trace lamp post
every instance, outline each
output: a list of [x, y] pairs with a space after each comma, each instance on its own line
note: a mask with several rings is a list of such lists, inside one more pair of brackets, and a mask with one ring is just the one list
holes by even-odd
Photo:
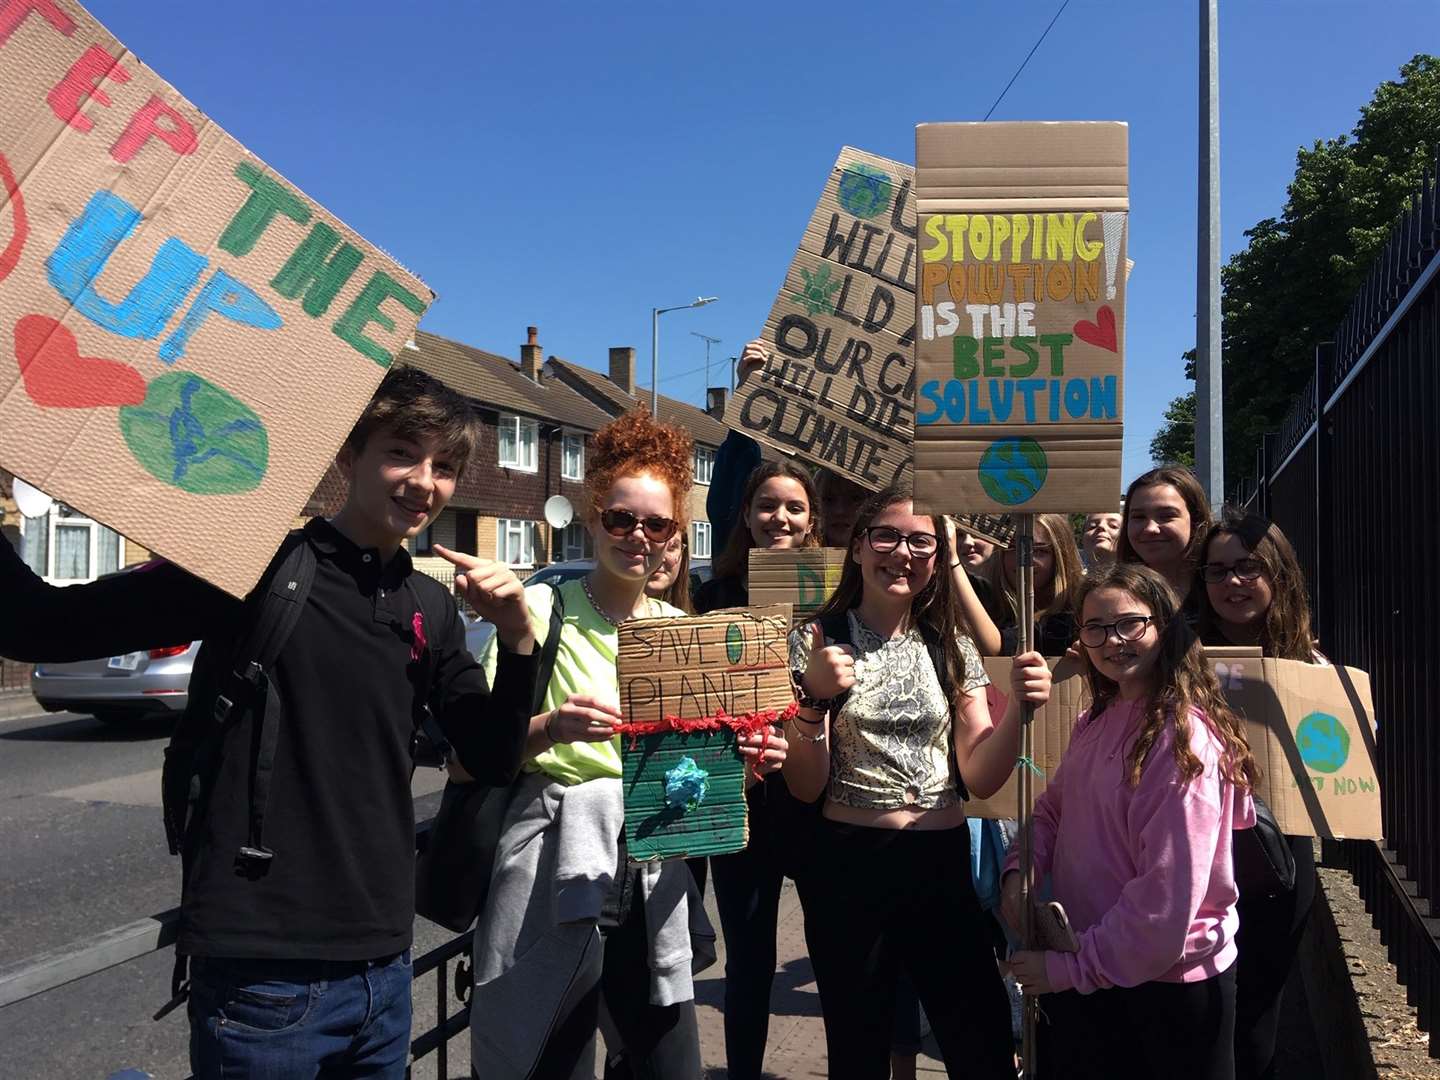
[[668, 312], [701, 307], [716, 301], [719, 297], [700, 297], [689, 304], [666, 308], [652, 308], [652, 383], [651, 406], [652, 417], [658, 418], [658, 390], [659, 316]]

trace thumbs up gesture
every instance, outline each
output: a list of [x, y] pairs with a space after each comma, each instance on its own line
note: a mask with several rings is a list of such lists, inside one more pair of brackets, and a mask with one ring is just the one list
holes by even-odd
[[826, 645], [823, 633], [818, 623], [811, 626], [812, 640], [809, 658], [803, 679], [804, 690], [809, 696], [820, 699], [831, 699], [853, 686], [855, 682], [855, 669], [854, 650], [849, 646]]

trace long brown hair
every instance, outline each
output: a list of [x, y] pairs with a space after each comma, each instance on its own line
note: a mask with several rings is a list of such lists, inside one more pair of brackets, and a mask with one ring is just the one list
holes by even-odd
[[[1034, 517], [1036, 539], [1044, 538], [1053, 549], [1054, 569], [1047, 595], [1036, 589], [1036, 622], [1054, 615], [1072, 610], [1074, 593], [1083, 575], [1078, 548], [1075, 541], [1073, 530], [1067, 517], [1059, 514], [1041, 514]], [[997, 550], [985, 563], [981, 572], [987, 576], [996, 596], [1002, 598], [1007, 605], [1010, 619], [1018, 621], [1019, 605], [1017, 589], [1007, 578], [1004, 567], [1005, 552]]]
[[1122, 503], [1122, 524], [1116, 550], [1116, 561], [1120, 563], [1143, 563], [1141, 556], [1136, 552], [1128, 537], [1128, 520], [1134, 494], [1143, 488], [1165, 485], [1174, 487], [1181, 495], [1190, 517], [1191, 531], [1190, 540], [1182, 558], [1193, 567], [1200, 559], [1212, 517], [1208, 499], [1198, 479], [1190, 469], [1181, 465], [1166, 465], [1142, 474], [1129, 485]]
[[820, 547], [820, 524], [817, 492], [809, 471], [791, 461], [764, 461], [751, 472], [743, 492], [740, 511], [725, 548], [713, 563], [715, 578], [736, 577], [748, 580], [748, 554], [755, 545], [747, 520], [758, 489], [768, 480], [779, 477], [794, 480], [803, 487], [810, 510], [810, 527], [801, 547]]
[[694, 614], [690, 588], [690, 554], [688, 530], [680, 530], [676, 535], [680, 542], [680, 558], [677, 564], [675, 579], [657, 598], [689, 614]]
[[[1180, 602], [1173, 588], [1159, 573], [1137, 563], [1118, 563], [1102, 571], [1094, 571], [1081, 582], [1076, 595], [1077, 610], [1082, 618], [1085, 599], [1094, 592], [1108, 589], [1126, 592], [1152, 613], [1161, 640], [1154, 691], [1146, 707], [1140, 730], [1126, 757], [1127, 780], [1132, 787], [1138, 785], [1145, 760], [1168, 720], [1176, 726], [1172, 752], [1179, 772], [1187, 781], [1199, 777], [1204, 769], [1190, 746], [1192, 712], [1198, 711], [1221, 744], [1220, 769], [1223, 776], [1238, 787], [1254, 788], [1260, 771], [1251, 753], [1243, 722], [1229, 709], [1199, 639], [1180, 613]], [[1095, 669], [1087, 648], [1082, 648], [1083, 667], [1092, 702], [1091, 715], [1100, 715], [1118, 696], [1118, 685]]]
[[[1305, 579], [1293, 547], [1279, 527], [1263, 517], [1226, 506], [1220, 520], [1210, 529], [1200, 563], [1202, 567], [1208, 559], [1209, 542], [1227, 535], [1235, 535], [1254, 558], [1261, 562], [1272, 589], [1273, 598], [1262, 622], [1260, 640], [1264, 655], [1313, 663], [1315, 650], [1310, 609]], [[1212, 608], [1204, 581], [1197, 578], [1196, 587], [1200, 594], [1200, 622], [1203, 636], [1218, 633], [1220, 620]]]
[[[911, 601], [910, 622], [927, 637], [939, 641], [945, 662], [948, 684], [957, 688], [963, 685], [967, 674], [957, 638], [960, 633], [974, 637], [961, 611], [949, 567], [954, 558], [942, 518], [932, 516], [931, 520], [937, 539], [937, 549], [932, 557], [933, 571], [930, 583]], [[854, 551], [860, 537], [878, 515], [895, 504], [913, 501], [909, 487], [894, 485], [871, 496], [858, 510], [854, 538], [847, 550], [840, 580], [835, 591], [814, 616], [816, 622], [830, 615], [846, 613], [860, 603], [863, 591], [863, 579]]]

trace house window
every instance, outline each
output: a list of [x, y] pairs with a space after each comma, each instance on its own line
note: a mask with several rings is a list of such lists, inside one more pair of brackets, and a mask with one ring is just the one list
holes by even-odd
[[562, 469], [562, 478], [567, 480], [580, 481], [584, 480], [584, 435], [566, 433], [563, 438]]
[[120, 569], [123, 562], [123, 539], [116, 533], [63, 504], [58, 504], [43, 517], [22, 519], [21, 553], [24, 560], [37, 575], [52, 583], [87, 582]]
[[501, 467], [512, 468], [533, 472], [537, 470], [538, 421], [513, 415], [501, 414], [498, 424], [498, 463]]
[[707, 559], [712, 557], [712, 525], [707, 521], [693, 521], [692, 525], [691, 548], [691, 558]]
[[532, 521], [513, 519], [497, 519], [497, 559], [512, 566], [523, 567], [532, 567], [535, 563], [536, 524]]
[[563, 560], [569, 561], [594, 558], [593, 537], [589, 530], [580, 522], [573, 522], [562, 531], [561, 553]]
[[694, 453], [694, 483], [707, 485], [711, 483], [715, 459], [715, 452], [709, 448], [697, 446]]

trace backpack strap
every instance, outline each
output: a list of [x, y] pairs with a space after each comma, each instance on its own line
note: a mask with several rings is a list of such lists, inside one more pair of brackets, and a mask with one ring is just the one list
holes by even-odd
[[[853, 639], [848, 611], [830, 612], [819, 620], [822, 633], [826, 640], [837, 646], [853, 647]], [[832, 717], [839, 714], [850, 694], [850, 690], [846, 689], [832, 699], [830, 712]]]
[[542, 646], [534, 693], [531, 716], [537, 715], [543, 711], [549, 683], [553, 673], [563, 628], [565, 613], [563, 595], [558, 585], [551, 581], [552, 604], [547, 634]]
[[237, 707], [249, 708], [260, 726], [256, 739], [257, 750], [252, 765], [250, 809], [247, 839], [237, 852], [236, 870], [244, 876], [255, 876], [265, 871], [274, 853], [264, 845], [264, 826], [277, 747], [282, 705], [279, 694], [271, 691], [272, 670], [298, 620], [313, 583], [317, 561], [309, 540], [302, 537], [290, 547], [264, 589], [258, 612], [240, 638], [229, 671], [223, 675], [213, 710], [217, 726], [224, 725]]

